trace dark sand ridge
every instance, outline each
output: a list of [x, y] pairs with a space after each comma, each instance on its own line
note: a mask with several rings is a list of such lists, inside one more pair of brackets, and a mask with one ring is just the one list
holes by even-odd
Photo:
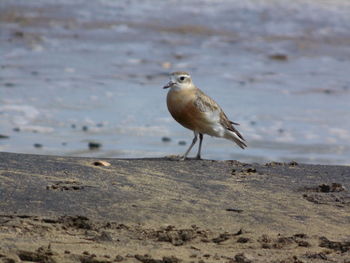
[[87, 258], [93, 262], [115, 262], [119, 259], [128, 262], [175, 262], [180, 259], [184, 262], [198, 262], [202, 260], [209, 262], [268, 262], [272, 259], [276, 262], [329, 262], [336, 260], [343, 262], [350, 257], [350, 166], [326, 166], [291, 163], [247, 164], [232, 161], [190, 160], [182, 162], [169, 159], [106, 159], [112, 166], [95, 166], [96, 159], [0, 153], [0, 248], [0, 259], [24, 260], [38, 262], [86, 262]]

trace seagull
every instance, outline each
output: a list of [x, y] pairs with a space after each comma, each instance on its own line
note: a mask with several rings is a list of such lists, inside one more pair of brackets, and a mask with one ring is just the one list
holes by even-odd
[[167, 95], [167, 106], [170, 113], [174, 119], [184, 127], [193, 131], [194, 135], [193, 141], [185, 153], [181, 156], [180, 160], [185, 160], [188, 154], [196, 143], [199, 135], [199, 147], [196, 159], [201, 159], [201, 148], [204, 134], [216, 137], [228, 139], [236, 143], [239, 147], [243, 149], [247, 146], [245, 140], [238, 130], [233, 126], [240, 124], [229, 120], [224, 112], [218, 104], [193, 84], [190, 74], [186, 72], [174, 72], [170, 74], [170, 81], [162, 88], [166, 89], [170, 89]]

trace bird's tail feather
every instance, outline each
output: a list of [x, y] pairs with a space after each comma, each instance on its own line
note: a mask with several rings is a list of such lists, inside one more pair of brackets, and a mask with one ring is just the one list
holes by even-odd
[[230, 140], [236, 143], [240, 148], [245, 149], [243, 148], [247, 147], [246, 142], [245, 144], [245, 139], [241, 136], [237, 135], [235, 132], [228, 130], [226, 130], [225, 133], [225, 138]]

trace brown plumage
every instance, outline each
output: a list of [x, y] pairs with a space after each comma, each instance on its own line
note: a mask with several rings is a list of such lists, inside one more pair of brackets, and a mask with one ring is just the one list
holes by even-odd
[[167, 105], [169, 111], [175, 120], [185, 127], [193, 131], [195, 136], [191, 145], [182, 158], [182, 159], [186, 159], [187, 155], [197, 140], [197, 136], [199, 133], [200, 143], [197, 158], [200, 159], [201, 143], [202, 145], [203, 134], [206, 134], [217, 137], [222, 137], [233, 141], [243, 149], [247, 146], [243, 137], [237, 129], [232, 125], [239, 125], [239, 124], [229, 120], [219, 105], [212, 99], [194, 85], [189, 74], [185, 72], [175, 72], [171, 74], [171, 81], [163, 88], [171, 88], [167, 96]]

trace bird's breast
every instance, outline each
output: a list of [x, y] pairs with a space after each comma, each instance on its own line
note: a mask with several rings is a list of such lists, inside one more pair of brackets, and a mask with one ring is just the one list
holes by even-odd
[[174, 119], [182, 125], [187, 128], [192, 130], [201, 131], [201, 125], [203, 125], [203, 121], [204, 113], [202, 112], [195, 106], [196, 92], [195, 90], [179, 90], [181, 91], [174, 90], [170, 90], [167, 96], [167, 103], [168, 109]]

